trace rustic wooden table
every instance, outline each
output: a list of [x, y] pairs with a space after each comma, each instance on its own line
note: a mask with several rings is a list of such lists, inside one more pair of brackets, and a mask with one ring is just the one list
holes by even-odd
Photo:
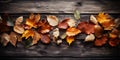
[[[55, 15], [60, 19], [64, 19], [65, 17], [69, 17], [74, 19], [73, 15], [73, 11], [76, 9], [78, 9], [81, 13], [81, 19], [84, 20], [88, 20], [90, 15], [92, 14], [95, 15], [99, 13], [99, 12], [103, 12], [110, 13], [112, 15], [117, 16], [115, 17], [120, 17], [120, 1], [108, 0], [30, 0], [10, 0], [12, 1], [6, 2], [0, 1], [0, 14], [2, 15], [4, 13], [8, 13], [13, 17], [14, 17], [13, 19], [17, 18], [19, 16], [23, 15], [24, 17], [28, 17], [28, 14], [33, 13], [41, 13], [42, 16], [49, 15]], [[120, 47], [110, 47], [106, 46], [102, 47], [96, 47], [91, 44], [87, 44], [80, 41], [82, 38], [83, 40], [82, 36], [81, 36], [77, 38], [76, 42], [74, 42], [72, 46], [68, 47], [68, 45], [67, 44], [63, 44], [60, 46], [58, 46], [53, 43], [52, 43], [49, 45], [45, 45], [40, 43], [29, 48], [25, 48], [19, 43], [18, 42], [17, 47], [13, 47], [13, 46], [9, 44], [8, 46], [4, 47], [1, 46], [0, 49], [0, 56], [3, 57], [21, 59], [27, 60], [30, 59], [30, 60], [35, 59], [46, 59], [46, 60], [50, 59], [54, 60], [59, 58], [59, 60], [63, 59], [66, 60], [71, 60], [78, 59], [76, 60], [83, 59], [81, 60], [99, 59], [109, 59], [116, 58], [120, 57]]]

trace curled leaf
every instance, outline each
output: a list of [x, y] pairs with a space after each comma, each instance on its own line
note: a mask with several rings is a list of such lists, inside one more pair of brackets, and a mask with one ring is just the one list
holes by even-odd
[[71, 19], [68, 18], [66, 19], [65, 19], [58, 24], [58, 28], [63, 29], [67, 29], [68, 27], [68, 23], [67, 22]]
[[60, 39], [58, 40], [57, 41], [56, 43], [58, 44], [58, 45], [62, 43], [62, 40]]
[[87, 35], [85, 39], [85, 42], [94, 41], [95, 37], [93, 34], [89, 34], [91, 35]]
[[10, 35], [10, 40], [9, 40], [12, 45], [15, 46], [16, 46], [17, 40], [18, 38], [16, 33], [15, 32], [11, 32]]
[[67, 35], [65, 34], [67, 33], [63, 33], [60, 37], [61, 39], [65, 39]]
[[83, 33], [89, 34], [94, 33], [94, 27], [95, 25], [91, 23], [87, 22], [80, 22], [77, 27], [80, 31], [81, 30]]
[[80, 18], [80, 13], [77, 9], [76, 11], [75, 9], [74, 14], [75, 19], [79, 20]]
[[106, 36], [102, 36], [104, 37], [98, 38], [95, 40], [95, 46], [103, 46], [106, 42], [108, 40]]
[[17, 33], [21, 34], [25, 31], [23, 25], [15, 25], [13, 28], [13, 30]]
[[1, 42], [5, 47], [7, 45], [10, 39], [10, 37], [7, 33], [3, 33], [1, 36]]
[[90, 21], [95, 24], [98, 24], [98, 22], [95, 16], [93, 15], [90, 16]]
[[95, 36], [98, 38], [102, 37], [103, 33], [103, 28], [99, 25], [95, 25]]
[[72, 19], [68, 20], [67, 24], [68, 24], [69, 27], [75, 27], [76, 21]]
[[41, 37], [39, 33], [36, 31], [34, 31], [35, 34], [33, 38], [31, 46], [32, 45], [37, 44]]
[[66, 34], [68, 36], [74, 36], [82, 32], [78, 29], [73, 27], [71, 27], [67, 29]]
[[48, 17], [47, 15], [47, 20], [51, 26], [55, 26], [58, 25], [59, 20], [58, 19], [57, 17], [53, 15], [49, 15]]
[[33, 30], [29, 29], [29, 30], [24, 31], [23, 35], [22, 33], [22, 38], [25, 37], [25, 39], [29, 39], [27, 38], [32, 37], [33, 38], [35, 34]]
[[46, 44], [49, 44], [50, 42], [50, 36], [47, 34], [41, 34], [41, 41]]
[[23, 16], [21, 16], [17, 18], [15, 22], [15, 25], [20, 25], [23, 21]]
[[59, 29], [57, 28], [53, 30], [53, 36], [56, 38], [58, 38], [59, 34], [60, 36]]
[[72, 36], [67, 36], [66, 40], [69, 45], [74, 41], [74, 37]]

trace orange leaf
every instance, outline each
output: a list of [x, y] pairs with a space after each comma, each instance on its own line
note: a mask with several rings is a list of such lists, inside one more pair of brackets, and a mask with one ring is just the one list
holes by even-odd
[[113, 29], [109, 34], [110, 38], [114, 39], [117, 38], [120, 32], [116, 29]]
[[66, 40], [69, 45], [74, 41], [74, 37], [72, 36], [67, 36]]
[[30, 30], [26, 30], [22, 35], [22, 39], [24, 36], [26, 40], [28, 38], [31, 37], [33, 38], [35, 34], [33, 30], [29, 29]]
[[84, 33], [89, 34], [94, 33], [94, 27], [95, 25], [91, 23], [87, 22], [80, 22], [77, 27], [79, 29]]
[[97, 17], [98, 22], [103, 26], [105, 30], [109, 30], [113, 29], [114, 25], [115, 26], [114, 22], [110, 16], [109, 15], [102, 12], [103, 13], [99, 13]]
[[105, 44], [107, 40], [108, 40], [106, 36], [104, 36], [100, 38], [98, 40], [98, 37], [95, 41], [95, 46], [101, 46]]
[[68, 36], [74, 36], [82, 32], [78, 29], [73, 27], [71, 27], [67, 29], [66, 34]]

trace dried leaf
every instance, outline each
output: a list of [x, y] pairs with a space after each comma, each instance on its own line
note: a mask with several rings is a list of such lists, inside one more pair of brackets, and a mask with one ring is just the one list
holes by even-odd
[[74, 41], [74, 37], [72, 36], [67, 36], [66, 40], [69, 45]]
[[120, 31], [116, 30], [118, 29], [114, 29], [109, 33], [109, 37], [113, 39], [117, 38], [120, 33]]
[[13, 29], [16, 33], [23, 34], [23, 33], [25, 30], [24, 31], [24, 26], [22, 25], [15, 25], [13, 28]]
[[20, 25], [23, 21], [23, 16], [21, 16], [17, 18], [15, 22], [15, 25]]
[[95, 16], [94, 18], [94, 15], [91, 15], [90, 17], [90, 21], [95, 24], [98, 24], [98, 22]]
[[67, 35], [65, 34], [67, 33], [63, 33], [60, 37], [61, 39], [65, 39]]
[[34, 34], [33, 40], [31, 45], [37, 44], [41, 37], [39, 33], [35, 31], [34, 30], [35, 36]]
[[26, 30], [22, 35], [22, 39], [24, 36], [26, 40], [27, 39], [30, 37], [32, 37], [33, 38], [35, 34], [35, 32], [33, 30], [29, 29], [30, 30]]
[[7, 45], [10, 39], [10, 37], [7, 33], [3, 33], [1, 36], [1, 42], [5, 47]]
[[93, 34], [89, 34], [91, 35], [87, 35], [85, 39], [85, 42], [94, 41], [95, 37]]
[[49, 44], [50, 42], [50, 36], [47, 34], [41, 34], [41, 41], [46, 44]]
[[110, 39], [109, 44], [109, 45], [113, 47], [119, 45], [120, 44], [120, 40], [118, 39]]
[[60, 36], [59, 29], [57, 28], [53, 30], [53, 36], [56, 38], [58, 38], [59, 34]]
[[10, 40], [9, 40], [12, 45], [15, 46], [16, 46], [17, 38], [17, 34], [15, 32], [11, 32], [10, 35]]
[[77, 9], [76, 11], [75, 9], [74, 14], [75, 19], [79, 20], [80, 18], [80, 13]]
[[67, 22], [71, 19], [68, 18], [66, 19], [65, 19], [58, 24], [58, 28], [63, 29], [67, 29], [68, 27], [68, 23]]
[[98, 38], [95, 40], [95, 46], [103, 46], [106, 42], [108, 40], [106, 36], [102, 36], [104, 37]]
[[95, 25], [95, 36], [98, 38], [102, 37], [103, 33], [103, 28], [99, 25]]
[[70, 19], [70, 21], [69, 19], [67, 23], [69, 27], [75, 27], [76, 23], [76, 21], [72, 19]]
[[105, 30], [109, 30], [113, 29], [114, 25], [115, 26], [114, 22], [110, 16], [109, 15], [102, 12], [103, 13], [99, 13], [97, 17], [96, 17], [99, 23], [103, 26]]
[[77, 27], [79, 29], [84, 33], [89, 34], [94, 33], [94, 27], [95, 25], [91, 23], [87, 22], [80, 22]]
[[47, 20], [51, 26], [57, 26], [59, 21], [57, 17], [53, 15], [49, 15], [48, 17], [47, 15]]
[[67, 29], [66, 34], [68, 36], [74, 36], [82, 32], [78, 29], [73, 27], [71, 27]]
[[57, 41], [57, 45], [60, 45], [62, 42], [62, 40], [60, 39], [58, 40]]

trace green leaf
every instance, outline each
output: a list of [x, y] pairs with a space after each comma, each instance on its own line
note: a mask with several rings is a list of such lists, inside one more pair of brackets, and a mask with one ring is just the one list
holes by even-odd
[[75, 9], [74, 14], [75, 19], [79, 20], [80, 18], [80, 13], [77, 9], [76, 11]]

